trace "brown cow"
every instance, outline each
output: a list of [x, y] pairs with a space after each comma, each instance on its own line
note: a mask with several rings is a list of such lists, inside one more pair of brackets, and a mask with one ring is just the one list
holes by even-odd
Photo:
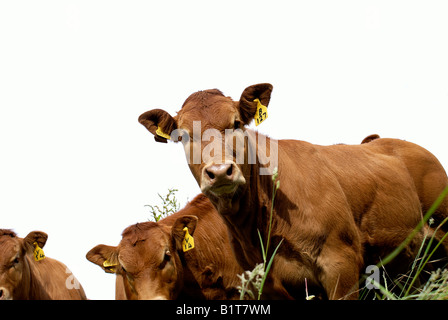
[[[256, 117], [258, 122], [265, 119], [272, 89], [271, 84], [258, 84], [245, 89], [239, 101], [234, 101], [215, 89], [193, 93], [185, 102], [175, 118], [159, 108], [140, 115], [139, 120], [155, 137], [156, 141], [165, 142], [169, 138], [183, 143], [190, 169], [202, 190], [209, 198], [225, 221], [232, 237], [232, 245], [238, 261], [246, 269], [250, 269], [262, 260], [257, 230], [261, 232], [263, 239], [267, 237], [273, 185], [270, 174], [275, 164], [281, 184], [274, 203], [271, 250], [283, 239], [270, 273], [270, 283], [265, 286], [265, 292], [288, 298], [304, 296], [306, 279], [309, 291], [320, 289], [323, 296], [332, 299], [357, 298], [357, 282], [366, 265], [375, 263], [399, 245], [422, 219], [422, 207], [432, 202], [448, 184], [446, 173], [435, 157], [423, 148], [411, 143], [394, 139], [377, 139], [365, 144], [322, 146], [295, 140], [276, 140], [244, 127]], [[422, 238], [420, 232], [389, 268], [389, 272], [406, 272], [408, 264], [414, 257]], [[448, 215], [448, 198], [436, 214], [439, 220]]]
[[[150, 221], [130, 226], [123, 231], [121, 243], [116, 247], [103, 245], [98, 245], [87, 253], [86, 258], [108, 272], [117, 274], [116, 285], [116, 298], [139, 299], [174, 299], [178, 298], [209, 299], [239, 299], [238, 287], [241, 283], [236, 274], [242, 274], [244, 270], [239, 266], [234, 257], [227, 235], [226, 227], [213, 206], [204, 194], [200, 194], [179, 211], [155, 223]], [[182, 245], [186, 226], [194, 241], [194, 248], [184, 252]]]
[[[35, 231], [31, 232], [23, 239], [18, 237], [13, 231], [6, 229], [0, 229], [0, 300], [83, 300], [87, 298], [82, 287], [67, 267], [62, 263], [58, 261], [44, 256], [41, 252], [35, 251], [36, 245], [42, 249], [47, 241], [47, 234], [40, 231]], [[36, 262], [35, 255], [41, 255]]]

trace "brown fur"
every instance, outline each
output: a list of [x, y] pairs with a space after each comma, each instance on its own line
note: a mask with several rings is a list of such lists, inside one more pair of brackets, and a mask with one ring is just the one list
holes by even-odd
[[0, 229], [0, 299], [29, 300], [83, 300], [87, 298], [81, 285], [79, 283], [79, 289], [74, 288], [70, 289], [66, 287], [67, 282], [72, 285], [74, 284], [73, 280], [68, 278], [73, 277], [64, 264], [56, 260], [46, 257], [43, 260], [35, 261], [33, 255], [34, 248], [33, 243], [36, 242], [42, 249], [47, 241], [47, 236], [44, 232], [36, 231], [32, 232], [23, 239], [18, 237], [13, 231], [5, 229]]
[[[144, 222], [129, 226], [122, 232], [122, 240], [117, 247], [98, 245], [88, 252], [86, 256], [88, 260], [100, 266], [107, 272], [111, 272], [103, 266], [105, 260], [113, 261], [118, 265], [114, 271], [117, 275], [116, 294], [116, 299], [152, 299], [156, 298], [171, 299], [181, 298], [196, 299], [239, 299], [237, 287], [240, 283], [237, 274], [244, 273], [233, 256], [225, 225], [210, 202], [205, 195], [201, 194], [196, 197], [181, 210], [157, 222]], [[186, 225], [194, 239], [196, 247], [184, 253], [181, 248], [181, 243], [184, 236], [183, 229]], [[169, 258], [165, 255], [169, 251]]]
[[[332, 299], [357, 298], [357, 282], [366, 265], [377, 263], [401, 243], [421, 220], [422, 214], [434, 201], [448, 184], [446, 173], [436, 158], [426, 150], [414, 144], [396, 139], [381, 139], [371, 136], [360, 145], [344, 145], [322, 146], [296, 140], [275, 140], [267, 137], [267, 144], [278, 143], [278, 179], [281, 183], [275, 199], [273, 219], [271, 251], [283, 239], [265, 287], [265, 297], [294, 298], [303, 296], [305, 279], [311, 292]], [[267, 239], [267, 230], [272, 193], [272, 177], [259, 175], [260, 161], [255, 164], [236, 164], [234, 159], [227, 175], [219, 181], [219, 188], [215, 186], [215, 175], [206, 173], [215, 167], [214, 163], [189, 164], [190, 169], [199, 184], [224, 219], [231, 235], [232, 245], [238, 261], [246, 269], [251, 269], [262, 260], [257, 230], [261, 231], [263, 239]], [[221, 132], [234, 127], [237, 120], [247, 124], [252, 121], [256, 104], [253, 100], [257, 98], [267, 106], [272, 88], [268, 83], [245, 88], [239, 102], [223, 96], [210, 96], [201, 108], [190, 102], [203, 93], [196, 93], [189, 97], [183, 107], [170, 121], [170, 126], [184, 129], [191, 134], [193, 121], [201, 121], [203, 131], [211, 127]], [[392, 274], [406, 272], [409, 264], [414, 258], [423, 236], [421, 231], [387, 270]], [[448, 216], [448, 198], [435, 214], [438, 223]], [[249, 145], [254, 144], [262, 135], [246, 128], [249, 136]], [[147, 127], [149, 110], [138, 119]], [[227, 181], [227, 189], [223, 190], [223, 182]], [[157, 123], [157, 116], [150, 119]], [[164, 119], [170, 119], [164, 112]], [[202, 143], [202, 150], [208, 144]]]

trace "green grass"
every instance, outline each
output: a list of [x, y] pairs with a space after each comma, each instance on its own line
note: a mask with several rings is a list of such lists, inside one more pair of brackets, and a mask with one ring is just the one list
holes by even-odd
[[[448, 194], [448, 186], [440, 195], [425, 215], [422, 220], [404, 241], [395, 250], [375, 266], [382, 270], [384, 285], [374, 281], [374, 285], [378, 288], [375, 293], [372, 299], [385, 300], [448, 300], [448, 271], [445, 266], [444, 270], [439, 269], [431, 271], [427, 271], [429, 264], [433, 262], [434, 255], [448, 235], [447, 232], [438, 242], [435, 238], [436, 232], [448, 221], [448, 217], [441, 222], [430, 237], [426, 234], [417, 254], [407, 273], [393, 279], [388, 278], [383, 268], [388, 264], [403, 250], [422, 229], [427, 222], [430, 226], [433, 222], [431, 217], [436, 210]], [[360, 299], [367, 299], [371, 296], [368, 289], [361, 290]], [[420, 283], [422, 276], [426, 276], [426, 282]], [[360, 281], [361, 284], [367, 277], [363, 276]]]

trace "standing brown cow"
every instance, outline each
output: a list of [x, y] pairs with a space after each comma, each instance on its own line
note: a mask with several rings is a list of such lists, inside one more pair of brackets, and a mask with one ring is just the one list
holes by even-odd
[[[239, 101], [234, 101], [215, 89], [193, 93], [185, 102], [175, 118], [159, 108], [140, 115], [139, 121], [153, 134], [157, 142], [166, 142], [169, 138], [183, 143], [190, 169], [199, 185], [224, 219], [232, 237], [232, 243], [237, 259], [245, 269], [251, 269], [262, 260], [257, 229], [266, 240], [273, 188], [271, 177], [273, 167], [278, 167], [278, 178], [281, 184], [275, 199], [273, 217], [271, 251], [283, 239], [270, 273], [270, 281], [264, 292], [288, 298], [301, 297], [305, 292], [304, 284], [306, 279], [309, 291], [316, 290], [329, 299], [356, 298], [358, 279], [365, 265], [375, 263], [399, 245], [422, 219], [422, 207], [434, 201], [448, 183], [446, 173], [433, 155], [415, 144], [395, 139], [377, 139], [365, 144], [322, 146], [296, 140], [276, 140], [244, 127], [254, 119], [259, 123], [265, 119], [272, 89], [271, 84], [257, 84], [245, 89]], [[408, 263], [413, 259], [422, 239], [420, 232], [389, 268], [390, 272], [406, 272]], [[440, 220], [448, 215], [448, 198], [434, 215]]]
[[[5, 229], [0, 229], [0, 300], [83, 300], [87, 298], [81, 285], [66, 266], [62, 263], [58, 261], [44, 256], [41, 250], [44, 246], [48, 237], [46, 233], [39, 231], [30, 232], [25, 238], [19, 238], [13, 231]], [[35, 250], [37, 245], [40, 249], [39, 251]]]
[[[117, 274], [116, 285], [116, 299], [171, 299], [182, 298], [205, 299], [239, 299], [238, 287], [241, 283], [237, 275], [244, 272], [234, 258], [227, 235], [226, 227], [213, 206], [204, 194], [200, 194], [179, 211], [157, 222], [150, 222], [138, 223], [127, 228], [123, 231], [122, 238], [118, 246], [99, 245], [90, 250], [86, 256], [88, 260], [100, 266], [104, 271]], [[186, 236], [185, 227], [193, 238], [194, 247], [184, 252], [183, 241]]]

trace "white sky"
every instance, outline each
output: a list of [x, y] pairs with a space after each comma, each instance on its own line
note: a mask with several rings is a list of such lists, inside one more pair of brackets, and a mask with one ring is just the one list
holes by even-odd
[[155, 143], [152, 135], [136, 121], [141, 113], [154, 108], [163, 108], [174, 115], [189, 94], [199, 90], [217, 88], [237, 100], [246, 86], [267, 81], [274, 85], [268, 119], [256, 129], [275, 138], [294, 138], [318, 144], [357, 143], [371, 133], [413, 141], [427, 148], [448, 168], [447, 128], [448, 82], [448, 4], [444, 1], [93, 1], [58, 1], [1, 1], [0, 6], [0, 228], [12, 228], [22, 237], [32, 230], [41, 230], [50, 234], [44, 253], [67, 264], [80, 281], [90, 299], [114, 299], [114, 276], [107, 274], [85, 259], [85, 254], [97, 244], [118, 245], [122, 230], [129, 225], [149, 219], [149, 212], [144, 204], [159, 204], [157, 193], [165, 194], [170, 187], [179, 188], [177, 195], [182, 205], [198, 193], [199, 189], [187, 166], [181, 145]]

